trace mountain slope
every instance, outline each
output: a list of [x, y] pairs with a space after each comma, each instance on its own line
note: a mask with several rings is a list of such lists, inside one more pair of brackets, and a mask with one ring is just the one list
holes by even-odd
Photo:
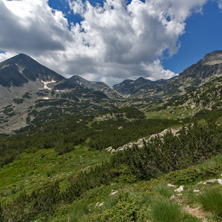
[[108, 97], [113, 98], [119, 98], [119, 96], [117, 92], [115, 91], [110, 87], [104, 83], [103, 82], [89, 81], [77, 75], [75, 75], [68, 79], [68, 80], [85, 88], [87, 88], [94, 91], [99, 91], [105, 93]]
[[151, 98], [168, 99], [182, 95], [196, 88], [209, 81], [213, 78], [222, 75], [222, 51], [218, 50], [208, 54], [200, 61], [184, 70], [181, 74], [171, 79], [165, 80], [161, 80], [153, 81], [142, 78], [142, 77], [136, 80], [126, 80], [119, 84], [112, 86], [115, 90], [124, 95], [128, 95], [135, 99], [142, 98]]
[[96, 92], [69, 81], [60, 75], [40, 64], [28, 56], [23, 54], [18, 55], [1, 63], [0, 64], [0, 134], [4, 133], [9, 134], [24, 127], [35, 126], [52, 119], [55, 119], [63, 115], [72, 114], [89, 114], [100, 111], [108, 110], [115, 107], [107, 96], [102, 92]]
[[193, 89], [200, 86], [211, 79], [213, 77], [222, 75], [222, 51], [218, 50], [208, 54], [201, 60], [200, 61], [184, 70], [180, 75], [170, 80], [164, 85], [162, 94], [175, 95], [178, 93], [181, 95], [192, 90]]
[[24, 54], [20, 54], [18, 55], [0, 63], [0, 85], [5, 86], [3, 87], [18, 86], [22, 86], [30, 81], [42, 80], [43, 81], [53, 81], [51, 80], [58, 81], [59, 81], [65, 78], [55, 72], [42, 65], [37, 62], [30, 57]]
[[113, 88], [118, 92], [124, 95], [132, 95], [138, 93], [140, 91], [145, 89], [149, 91], [153, 91], [154, 89], [158, 88], [158, 84], [150, 80], [146, 79], [142, 77], [139, 78], [135, 80], [124, 80], [122, 83], [114, 85]]

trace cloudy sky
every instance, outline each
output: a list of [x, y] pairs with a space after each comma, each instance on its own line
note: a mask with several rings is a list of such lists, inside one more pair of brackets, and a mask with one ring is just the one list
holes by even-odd
[[172, 77], [199, 60], [208, 52], [222, 49], [222, 0], [104, 0], [91, 0], [87, 1], [77, 0], [0, 0], [0, 62], [19, 53], [25, 53], [48, 67], [67, 77], [74, 75], [79, 75], [89, 80], [103, 81], [110, 85], [120, 82], [125, 79], [135, 79], [141, 76], [154, 80]]

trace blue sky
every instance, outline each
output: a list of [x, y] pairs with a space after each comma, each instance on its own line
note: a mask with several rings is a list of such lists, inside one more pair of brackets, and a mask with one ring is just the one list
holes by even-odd
[[33, 1], [27, 0], [0, 0], [0, 62], [19, 53], [27, 54], [48, 67], [67, 77], [74, 75], [79, 75], [89, 80], [105, 82], [110, 85], [116, 84], [126, 79], [135, 79], [141, 76], [153, 80], [170, 78], [183, 71], [184, 69], [202, 59], [204, 55], [213, 51], [222, 49], [222, 31], [221, 27], [222, 15], [222, 0], [194, 0], [190, 1], [178, 0], [112, 0], [100, 1], [92, 0], [88, 1], [76, 0], [37, 0]]
[[203, 8], [203, 13], [195, 14], [188, 18], [186, 22], [186, 27], [185, 34], [180, 37], [179, 40], [181, 42], [181, 46], [177, 54], [176, 54], [170, 58], [163, 60], [163, 64], [164, 68], [169, 69], [176, 73], [180, 73], [189, 66], [195, 63], [201, 59], [207, 54], [215, 50], [222, 50], [222, 13], [218, 7], [217, 2], [208, 2]]

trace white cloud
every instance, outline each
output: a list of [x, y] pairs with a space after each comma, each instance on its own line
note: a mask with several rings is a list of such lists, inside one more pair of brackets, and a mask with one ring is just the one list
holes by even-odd
[[222, 0], [217, 0], [217, 3], [220, 10], [222, 10]]
[[149, 75], [150, 73], [150, 77], [148, 79], [152, 80], [161, 79], [166, 79], [171, 78], [175, 76], [175, 73], [169, 70], [165, 70], [161, 64], [160, 60], [158, 59], [156, 60], [152, 63], [147, 65], [145, 64], [143, 64], [144, 70], [146, 70]]
[[152, 79], [167, 78], [173, 77], [174, 73], [168, 70], [164, 70], [159, 59], [165, 50], [169, 51], [170, 55], [176, 54], [180, 46], [178, 39], [185, 31], [185, 23], [187, 18], [195, 12], [200, 12], [207, 0], [147, 0], [145, 3], [139, 0], [133, 0], [127, 6], [124, 0], [106, 0], [103, 6], [92, 6], [87, 0], [84, 4], [81, 0], [72, 1], [68, 0], [71, 9], [73, 13], [80, 14], [82, 18], [81, 24], [73, 24], [69, 30], [68, 23], [62, 12], [56, 10], [52, 10], [48, 5], [47, 0], [38, 0], [32, 1], [28, 0], [14, 1], [1, 0], [0, 5], [0, 25], [1, 29], [0, 36], [0, 50], [15, 52], [23, 52], [32, 56], [45, 65], [66, 76], [77, 74], [89, 79], [104, 81], [110, 84], [116, 83], [128, 78], [137, 78], [141, 76]]

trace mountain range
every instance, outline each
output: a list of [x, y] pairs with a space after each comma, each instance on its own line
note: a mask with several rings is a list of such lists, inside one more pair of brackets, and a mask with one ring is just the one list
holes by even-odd
[[[218, 50], [208, 54], [200, 61], [184, 70], [182, 73], [175, 77], [167, 80], [152, 81], [141, 77], [135, 80], [125, 80], [121, 83], [111, 87], [102, 82], [91, 82], [79, 76], [75, 75], [68, 79], [42, 65], [27, 55], [21, 54], [4, 61], [0, 63], [0, 134], [9, 134], [20, 129], [38, 125], [44, 122], [69, 114], [84, 114], [89, 115], [95, 113], [126, 106], [132, 106], [149, 111], [150, 108], [154, 109], [160, 106], [176, 103], [172, 101], [184, 101], [183, 98], [188, 97], [190, 101], [196, 101], [193, 97], [207, 91], [212, 84], [208, 82], [213, 81], [215, 84], [221, 81], [221, 78], [217, 80], [222, 74], [222, 51]], [[221, 96], [220, 88], [222, 84], [218, 84], [217, 95]], [[212, 107], [212, 104], [207, 107]]]

